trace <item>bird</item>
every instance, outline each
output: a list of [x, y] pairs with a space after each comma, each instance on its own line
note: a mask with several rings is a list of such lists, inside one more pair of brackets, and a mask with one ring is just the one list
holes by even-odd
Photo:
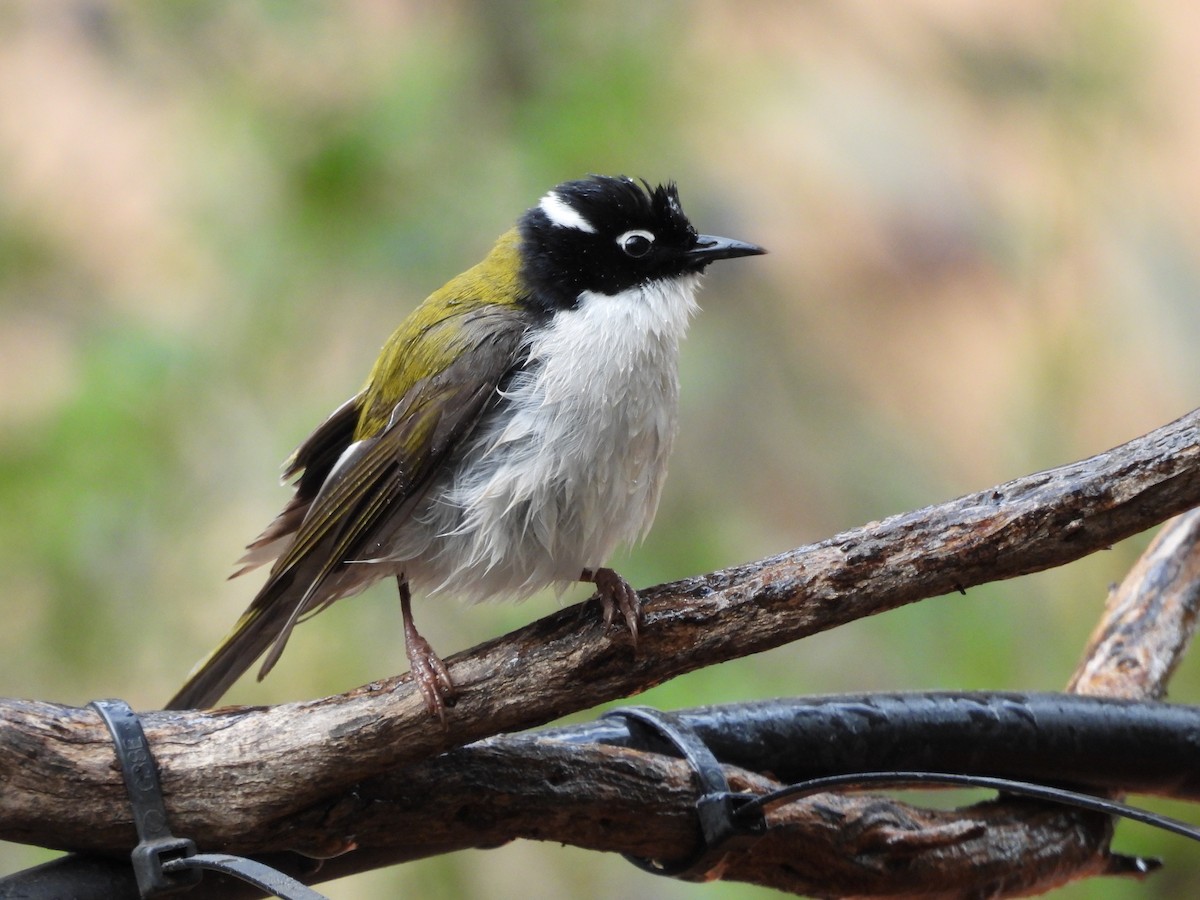
[[694, 297], [701, 276], [711, 262], [766, 253], [756, 244], [698, 233], [682, 210], [675, 182], [656, 185], [623, 176], [593, 175], [557, 185], [517, 219], [479, 263], [452, 279], [417, 306], [387, 340], [363, 388], [326, 418], [284, 463], [284, 479], [294, 479], [294, 495], [243, 556], [234, 577], [271, 562], [266, 581], [224, 641], [194, 669], [165, 709], [210, 708], [261, 656], [260, 680], [274, 667], [297, 623], [387, 577], [398, 584], [406, 657], [428, 713], [443, 720], [459, 696], [449, 671], [414, 623], [411, 604], [413, 586], [425, 597], [455, 596], [462, 600], [523, 599], [540, 590], [584, 581], [597, 589], [606, 634], [618, 614], [636, 644], [641, 612], [637, 591], [605, 563], [617, 547], [644, 537], [656, 512], [677, 427], [679, 349], [697, 305]]

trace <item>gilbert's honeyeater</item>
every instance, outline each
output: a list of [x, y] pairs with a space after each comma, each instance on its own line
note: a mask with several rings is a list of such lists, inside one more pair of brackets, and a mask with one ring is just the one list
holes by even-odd
[[553, 188], [475, 265], [429, 296], [388, 339], [363, 389], [326, 419], [287, 461], [285, 477], [298, 476], [294, 497], [245, 554], [243, 572], [274, 560], [268, 579], [227, 639], [200, 664], [166, 708], [210, 707], [264, 651], [260, 679], [275, 664], [297, 622], [387, 576], [398, 580], [407, 659], [430, 713], [443, 716], [456, 691], [444, 665], [414, 626], [409, 584], [428, 595], [453, 595], [469, 601], [500, 597], [523, 598], [545, 587], [581, 581], [595, 584], [608, 627], [618, 611], [635, 639], [640, 611], [637, 594], [621, 576], [603, 565], [618, 545], [643, 535], [653, 520], [676, 430], [679, 345], [696, 306], [693, 297], [703, 270], [713, 261], [764, 253], [757, 245], [697, 233], [682, 211], [675, 186], [644, 187], [627, 178], [593, 176]]

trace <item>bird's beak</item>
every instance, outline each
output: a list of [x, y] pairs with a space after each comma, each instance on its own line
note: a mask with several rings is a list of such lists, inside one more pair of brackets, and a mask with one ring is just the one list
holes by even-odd
[[715, 260], [765, 254], [766, 250], [759, 246], [733, 239], [710, 235], [698, 235], [696, 243], [686, 254], [687, 261], [702, 267]]

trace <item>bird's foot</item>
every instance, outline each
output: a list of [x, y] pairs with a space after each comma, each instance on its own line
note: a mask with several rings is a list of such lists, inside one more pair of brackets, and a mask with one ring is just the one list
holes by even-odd
[[641, 602], [637, 593], [623, 577], [610, 568], [599, 568], [594, 570], [584, 569], [579, 580], [595, 584], [603, 612], [603, 619], [605, 631], [610, 628], [619, 611], [636, 648], [641, 612]]
[[421, 693], [429, 714], [438, 718], [445, 728], [446, 722], [446, 708], [454, 706], [457, 700], [457, 692], [446, 667], [425, 638], [407, 621], [405, 627], [405, 648], [413, 679]]

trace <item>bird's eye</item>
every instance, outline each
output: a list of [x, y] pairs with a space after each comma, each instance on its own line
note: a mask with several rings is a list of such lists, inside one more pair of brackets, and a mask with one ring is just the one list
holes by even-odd
[[618, 245], [630, 258], [642, 258], [650, 252], [654, 241], [654, 235], [648, 231], [640, 230], [634, 230], [623, 233], [617, 240]]

